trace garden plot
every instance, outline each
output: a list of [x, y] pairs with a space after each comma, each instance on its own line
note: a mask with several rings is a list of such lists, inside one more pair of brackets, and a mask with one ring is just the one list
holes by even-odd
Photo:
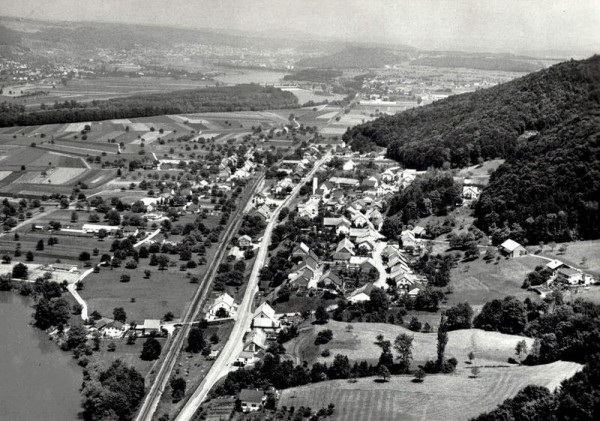
[[131, 125], [131, 129], [134, 131], [150, 131], [150, 128], [144, 123], [132, 123]]
[[71, 123], [63, 130], [66, 132], [80, 132], [84, 129], [86, 125], [90, 125], [91, 127], [91, 122], [81, 122], [77, 123]]
[[149, 132], [143, 135], [141, 139], [136, 139], [130, 144], [141, 144], [143, 139], [145, 144], [149, 144], [153, 142], [162, 137], [167, 136], [172, 132], [170, 131], [166, 131], [163, 133], [157, 132], [159, 131], [155, 131], [153, 132]]
[[15, 183], [38, 184], [49, 183], [59, 185], [65, 184], [71, 181], [85, 172], [86, 168], [68, 168], [59, 168], [49, 169], [44, 176], [41, 172], [28, 172], [19, 178]]
[[0, 181], [4, 180], [7, 177], [12, 174], [12, 171], [0, 171]]

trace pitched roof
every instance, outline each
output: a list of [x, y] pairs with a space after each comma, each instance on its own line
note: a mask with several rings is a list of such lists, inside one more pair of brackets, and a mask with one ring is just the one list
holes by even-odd
[[515, 241], [510, 239], [509, 239], [504, 242], [501, 245], [502, 248], [510, 252], [511, 252], [518, 248], [519, 247], [521, 247], [521, 245]]
[[232, 297], [227, 293], [223, 293], [214, 300], [213, 306], [218, 305], [216, 304], [222, 303], [226, 304], [229, 306], [233, 306], [234, 302], [234, 298]]
[[274, 319], [275, 315], [275, 311], [268, 303], [264, 302], [255, 310], [254, 314], [254, 318], [256, 318], [260, 313], [264, 313], [264, 315], [271, 319]]
[[344, 238], [337, 244], [336, 248], [336, 252], [338, 252], [344, 248], [345, 248], [348, 250], [354, 250], [355, 246], [354, 245], [349, 239], [345, 238]]
[[265, 393], [257, 389], [242, 389], [239, 394], [239, 398], [241, 401], [252, 402], [262, 402], [263, 397]]

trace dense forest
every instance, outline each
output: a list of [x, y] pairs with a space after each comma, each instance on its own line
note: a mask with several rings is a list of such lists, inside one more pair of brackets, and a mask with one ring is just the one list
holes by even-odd
[[217, 87], [177, 91], [168, 93], [138, 95], [101, 101], [93, 101], [89, 103], [69, 103], [69, 107], [61, 107], [59, 103], [47, 110], [28, 111], [23, 107], [5, 103], [0, 104], [0, 127], [19, 125], [33, 125], [128, 118], [146, 117], [158, 115], [206, 112], [227, 112], [245, 110], [257, 110], [291, 108], [298, 108], [298, 100], [292, 93], [271, 87], [263, 87], [252, 84], [227, 87]]
[[517, 149], [519, 136], [529, 130], [543, 131], [566, 124], [578, 116], [599, 108], [600, 92], [600, 57], [595, 56], [587, 60], [565, 62], [498, 86], [466, 94], [453, 96], [426, 106], [372, 121], [352, 128], [344, 136], [344, 140], [358, 150], [369, 147], [372, 142], [380, 146], [388, 147], [388, 156], [400, 161], [410, 168], [425, 169], [431, 166], [440, 167], [447, 162], [453, 167], [462, 167], [478, 163], [479, 159], [508, 158], [513, 156]]
[[388, 156], [411, 168], [424, 169], [428, 167], [462, 167], [495, 158], [505, 158], [507, 162], [494, 173], [476, 208], [477, 224], [492, 235], [496, 244], [509, 237], [521, 242], [560, 241], [600, 238], [600, 145], [600, 55], [586, 60], [566, 62], [493, 88], [447, 98], [422, 108], [375, 120], [352, 129], [343, 136], [356, 150], [368, 150], [374, 144], [388, 147]]
[[[297, 62], [297, 67], [306, 68], [342, 69], [361, 68], [373, 68], [382, 67], [387, 64], [394, 64], [406, 60], [410, 56], [405, 52], [396, 50], [380, 48], [358, 47], [348, 47], [342, 50], [326, 56], [305, 58]], [[406, 51], [413, 50], [411, 47], [398, 47]]]

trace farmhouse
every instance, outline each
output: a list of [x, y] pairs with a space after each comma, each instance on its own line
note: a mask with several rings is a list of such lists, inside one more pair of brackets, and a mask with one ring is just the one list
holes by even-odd
[[463, 189], [462, 196], [464, 205], [468, 205], [474, 202], [478, 201], [481, 193], [481, 191], [478, 187], [474, 186], [464, 186]]
[[587, 285], [592, 283], [592, 278], [586, 275], [582, 272], [576, 269], [569, 267], [562, 267], [557, 270], [556, 277], [556, 281], [564, 284], [571, 285]]
[[135, 326], [135, 331], [140, 333], [143, 336], [148, 336], [161, 335], [163, 332], [160, 320], [146, 319], [143, 324]]
[[266, 398], [263, 392], [257, 389], [242, 389], [239, 395], [239, 399], [241, 403], [241, 407], [243, 412], [251, 412], [256, 411], [262, 408], [263, 403]]
[[372, 283], [368, 283], [354, 291], [348, 298], [348, 301], [355, 303], [361, 302], [370, 301], [370, 295], [372, 291], [377, 287]]
[[522, 256], [527, 254], [527, 250], [521, 245], [514, 240], [508, 239], [498, 247], [501, 253], [512, 258]]
[[255, 311], [254, 316], [252, 322], [252, 329], [262, 329], [266, 331], [270, 331], [275, 332], [280, 329], [280, 322], [275, 316], [275, 311], [270, 305], [265, 302], [260, 305]]
[[238, 244], [240, 249], [246, 249], [251, 247], [252, 245], [252, 239], [251, 237], [247, 235], [242, 235], [238, 240]]
[[267, 340], [265, 332], [260, 330], [256, 330], [249, 333], [248, 336], [244, 342], [243, 350], [238, 358], [238, 361], [245, 364], [253, 364], [262, 357], [267, 346], [266, 343]]
[[206, 320], [211, 321], [216, 319], [229, 318], [234, 316], [237, 309], [237, 306], [234, 301], [233, 297], [226, 293], [224, 293], [217, 297], [211, 305], [206, 315]]

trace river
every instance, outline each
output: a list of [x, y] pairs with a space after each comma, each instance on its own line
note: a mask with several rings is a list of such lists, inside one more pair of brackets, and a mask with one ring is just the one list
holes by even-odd
[[65, 421], [76, 420], [81, 409], [81, 399], [79, 391], [82, 381], [82, 372], [70, 355], [60, 350], [55, 343], [51, 342], [45, 333], [29, 325], [32, 312], [32, 299], [20, 296], [12, 292], [0, 292], [0, 421]]

